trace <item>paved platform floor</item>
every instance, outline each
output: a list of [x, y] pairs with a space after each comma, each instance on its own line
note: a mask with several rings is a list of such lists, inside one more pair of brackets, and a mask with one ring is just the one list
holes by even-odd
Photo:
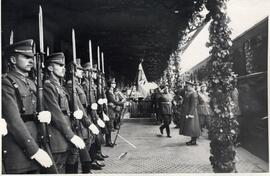
[[[198, 146], [186, 146], [185, 144], [190, 138], [178, 134], [179, 129], [175, 129], [173, 124], [171, 124], [171, 134], [172, 138], [167, 138], [165, 134], [162, 136], [159, 131], [159, 125], [156, 125], [151, 122], [140, 121], [132, 122], [124, 122], [119, 133], [120, 135], [117, 140], [117, 144], [114, 148], [106, 147], [102, 147], [103, 153], [108, 154], [110, 157], [106, 159], [105, 163], [106, 165], [102, 170], [98, 171], [94, 170], [93, 173], [102, 174], [116, 174], [121, 173], [123, 174], [148, 173], [213, 173], [209, 159], [210, 154], [209, 143], [210, 142], [207, 138], [207, 134], [205, 133], [197, 140]], [[239, 146], [237, 156], [238, 160], [237, 165], [237, 170], [241, 173], [268, 172], [268, 163], [267, 163], [246, 151]], [[113, 132], [113, 140], [116, 132]]]

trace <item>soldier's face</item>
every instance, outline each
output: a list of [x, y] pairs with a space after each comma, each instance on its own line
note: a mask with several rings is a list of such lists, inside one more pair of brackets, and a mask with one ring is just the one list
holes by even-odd
[[29, 72], [32, 68], [34, 63], [33, 61], [33, 57], [26, 56], [21, 54], [16, 54], [16, 56], [12, 56], [11, 61], [15, 66], [18, 70], [24, 73], [25, 73]]
[[95, 79], [97, 78], [97, 73], [96, 72], [92, 72], [92, 78]]
[[116, 84], [114, 83], [112, 83], [111, 86], [112, 88], [116, 88]]
[[53, 64], [53, 73], [58, 77], [63, 78], [65, 74], [66, 68], [65, 70], [65, 65], [55, 64]]
[[77, 77], [81, 79], [83, 78], [83, 70], [79, 69], [77, 69], [76, 74]]

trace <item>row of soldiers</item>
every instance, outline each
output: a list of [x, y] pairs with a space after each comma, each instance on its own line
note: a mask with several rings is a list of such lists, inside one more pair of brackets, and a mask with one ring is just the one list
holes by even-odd
[[[30, 73], [34, 66], [34, 60], [35, 54], [33, 48], [35, 42], [31, 39], [11, 44], [4, 52], [5, 58], [9, 65], [9, 72], [2, 77], [2, 117], [6, 120], [8, 133], [2, 137], [2, 173], [15, 174], [21, 173], [25, 174], [44, 173], [78, 173], [80, 162], [82, 173], [91, 173], [91, 169], [100, 169], [105, 166], [103, 160], [109, 156], [103, 154], [101, 148], [104, 143], [110, 147], [114, 147], [111, 139], [112, 123], [112, 119], [116, 111], [116, 107], [124, 106], [126, 102], [118, 102], [115, 98], [113, 91], [115, 84], [114, 80], [108, 83], [109, 88], [104, 95], [105, 88], [100, 86], [100, 80], [105, 80], [103, 75], [90, 67], [90, 63], [87, 63], [82, 67], [78, 58], [76, 64], [68, 64], [66, 69], [65, 58], [64, 53], [53, 53], [45, 58], [44, 64], [43, 89], [43, 94], [44, 110], [39, 112], [37, 109], [37, 97], [37, 88], [35, 79], [30, 79]], [[50, 151], [46, 151], [44, 147], [40, 144], [40, 140], [48, 136], [47, 141], [49, 144]], [[46, 136], [40, 134], [41, 124], [46, 124]], [[72, 67], [76, 67], [74, 75], [75, 82], [72, 81], [72, 76], [69, 71]], [[65, 86], [61, 82], [66, 75], [67, 80]], [[98, 81], [98, 85], [96, 87], [94, 79]], [[76, 90], [71, 89], [74, 83]], [[73, 92], [75, 95], [73, 100], [72, 96]], [[73, 105], [75, 110], [71, 111]]]

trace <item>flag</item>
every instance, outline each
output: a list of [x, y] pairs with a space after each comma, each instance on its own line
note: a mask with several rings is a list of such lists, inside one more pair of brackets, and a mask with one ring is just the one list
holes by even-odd
[[149, 95], [149, 91], [146, 87], [146, 86], [148, 82], [142, 66], [142, 63], [140, 63], [138, 67], [138, 73], [137, 86], [137, 90], [139, 94], [139, 96], [144, 98], [148, 96]]

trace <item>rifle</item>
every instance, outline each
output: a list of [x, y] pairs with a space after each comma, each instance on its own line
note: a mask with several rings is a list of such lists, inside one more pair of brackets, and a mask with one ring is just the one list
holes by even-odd
[[[44, 57], [43, 32], [43, 24], [42, 9], [40, 5], [39, 7], [39, 35], [40, 49], [39, 53], [37, 53], [36, 61], [37, 77], [37, 112], [40, 112], [44, 110], [43, 92], [42, 69], [44, 61]], [[39, 130], [40, 128], [41, 137], [40, 135], [41, 148], [43, 148], [48, 154], [51, 158], [53, 162], [53, 165], [49, 168], [42, 168], [42, 173], [53, 174], [57, 174], [58, 172], [56, 165], [53, 159], [51, 149], [49, 143], [50, 143], [49, 138], [48, 131], [48, 127], [46, 123], [41, 123]]]
[[71, 77], [72, 87], [71, 102], [70, 110], [71, 114], [71, 119], [73, 119], [73, 122], [72, 127], [75, 133], [76, 132], [78, 136], [80, 133], [79, 129], [80, 127], [80, 123], [78, 119], [77, 119], [73, 116], [75, 111], [76, 111], [76, 102], [75, 104], [76, 99], [75, 95], [76, 93], [75, 76], [76, 71], [77, 67], [76, 62], [76, 51], [75, 36], [75, 32], [73, 28], [72, 31], [72, 42], [73, 54], [73, 58], [71, 68]]
[[[124, 107], [124, 108], [121, 113], [120, 120], [119, 124], [120, 124], [115, 137], [113, 144], [114, 146], [116, 143], [116, 141], [120, 131], [122, 119], [123, 119], [125, 112], [126, 114], [127, 108]], [[130, 100], [130, 98], [132, 94], [134, 87], [133, 85], [130, 93], [127, 99], [128, 100]], [[138, 76], [138, 71], [135, 77], [135, 81], [134, 82], [137, 80]], [[142, 63], [142, 60], [141, 61]]]
[[[101, 58], [102, 62], [102, 66], [101, 79], [101, 95], [103, 99], [106, 99], [105, 88], [105, 77], [104, 62], [104, 55], [102, 51], [101, 57], [102, 59]], [[107, 104], [104, 103], [103, 105], [103, 109], [106, 114], [107, 114], [108, 110]]]
[[[102, 85], [100, 84], [102, 84], [101, 80], [102, 82], [100, 67], [100, 54], [99, 45], [97, 49], [98, 62], [97, 77], [97, 98], [98, 100], [103, 98], [102, 95]], [[99, 104], [98, 105], [98, 113], [100, 117], [103, 117], [103, 106]]]

